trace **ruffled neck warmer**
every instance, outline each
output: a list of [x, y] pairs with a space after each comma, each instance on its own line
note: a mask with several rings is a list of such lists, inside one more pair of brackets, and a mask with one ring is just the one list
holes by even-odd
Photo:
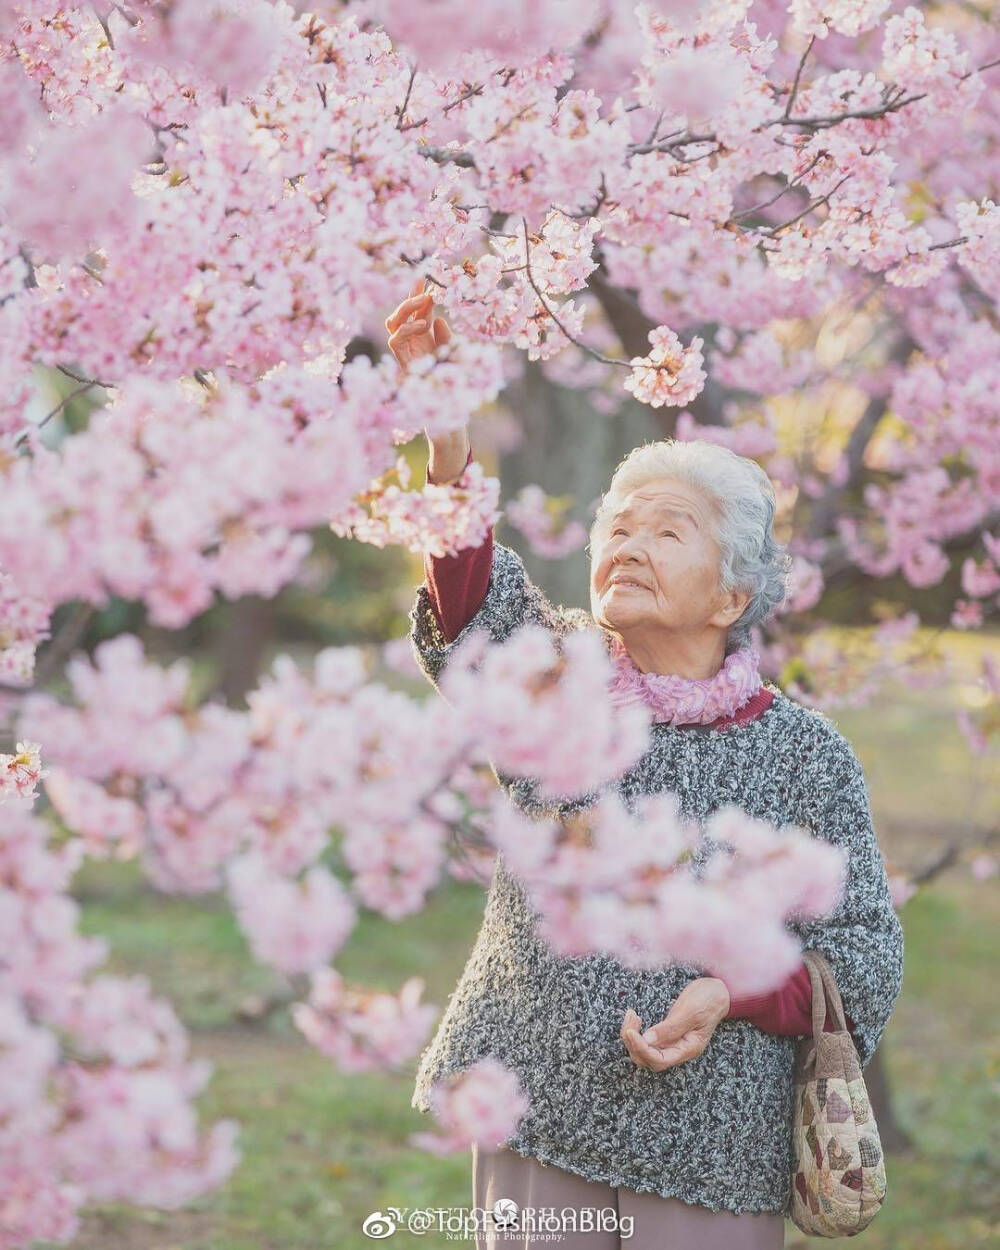
[[651, 708], [653, 723], [706, 724], [723, 717], [731, 717], [760, 691], [763, 684], [759, 672], [759, 652], [751, 645], [743, 646], [727, 656], [721, 669], [709, 679], [692, 679], [673, 674], [644, 673], [637, 666], [617, 635], [606, 631], [606, 640], [615, 671], [608, 687], [615, 706], [643, 701]]

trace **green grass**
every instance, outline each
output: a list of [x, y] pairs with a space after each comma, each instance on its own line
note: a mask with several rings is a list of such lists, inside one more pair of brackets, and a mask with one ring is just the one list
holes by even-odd
[[[170, 999], [193, 1034], [193, 1054], [211, 1059], [216, 1069], [198, 1104], [204, 1126], [226, 1116], [240, 1121], [242, 1163], [228, 1184], [179, 1213], [139, 1211], [112, 1203], [86, 1212], [77, 1246], [105, 1250], [139, 1247], [197, 1250], [286, 1250], [369, 1245], [358, 1229], [366, 1213], [391, 1205], [418, 1207], [468, 1205], [469, 1165], [467, 1155], [441, 1160], [409, 1145], [409, 1134], [431, 1128], [430, 1121], [411, 1108], [412, 1064], [405, 1074], [341, 1074], [328, 1060], [306, 1044], [283, 1008], [252, 1027], [219, 1022], [226, 1008], [235, 1009], [247, 993], [288, 990], [279, 979], [256, 968], [232, 918], [214, 899], [184, 900], [153, 895], [129, 866], [88, 865], [79, 875], [85, 899], [82, 929], [108, 937], [114, 949], [107, 966], [118, 974], [143, 973]], [[483, 890], [453, 881], [443, 889], [433, 907], [400, 925], [366, 914], [336, 963], [348, 978], [395, 989], [410, 975], [421, 975], [426, 982], [425, 999], [443, 1005], [461, 970], [482, 914]], [[102, 871], [108, 873], [110, 899], [94, 899]], [[215, 1002], [209, 995], [214, 967]]]
[[[412, 1207], [467, 1206], [471, 1203], [469, 1156], [440, 1159], [410, 1146], [409, 1134], [431, 1127], [428, 1118], [409, 1108], [413, 1066], [404, 1074], [346, 1075], [306, 1044], [282, 1007], [251, 1025], [240, 1023], [239, 1010], [249, 997], [298, 997], [297, 985], [256, 966], [227, 906], [217, 897], [178, 898], [161, 895], [145, 885], [135, 864], [86, 864], [76, 878], [84, 932], [106, 936], [111, 946], [110, 971], [148, 975], [157, 993], [170, 1000], [192, 1035], [192, 1054], [213, 1060], [215, 1073], [197, 1104], [204, 1127], [226, 1116], [240, 1121], [242, 1162], [228, 1184], [176, 1213], [110, 1204], [86, 1210], [75, 1246], [90, 1250], [351, 1250], [373, 1244], [359, 1232], [364, 1215], [391, 1205]], [[910, 900], [902, 910], [906, 947], [905, 985], [882, 1049], [900, 1120], [917, 1144], [914, 1153], [888, 1157], [889, 1194], [884, 1209], [863, 1235], [829, 1245], [865, 1244], [872, 1250], [945, 1250], [1000, 1246], [1000, 1172], [998, 1010], [994, 990], [997, 879], [976, 882], [961, 863]], [[941, 693], [899, 691], [893, 701], [833, 716], [864, 762], [880, 837], [888, 858], [901, 868], [924, 864], [946, 837], [973, 848], [987, 832], [989, 804], [982, 792], [970, 818], [966, 795], [976, 776], [996, 778], [996, 759], [972, 761], [954, 728], [953, 710]], [[425, 978], [425, 998], [443, 1007], [475, 937], [485, 895], [476, 886], [451, 882], [424, 913], [399, 924], [366, 914], [336, 964], [349, 979], [393, 989], [413, 974]], [[789, 1222], [786, 1247], [809, 1244]]]
[[[887, 1156], [888, 1195], [882, 1211], [861, 1238], [874, 1250], [936, 1250], [996, 1246], [1000, 1212], [1000, 1145], [998, 1081], [1000, 1053], [996, 1044], [1000, 1013], [991, 991], [997, 951], [995, 886], [955, 874], [913, 897], [902, 909], [905, 938], [904, 987], [882, 1045], [898, 1115], [915, 1142], [912, 1154]], [[786, 1246], [810, 1244], [789, 1223]], [[830, 1246], [857, 1244], [858, 1238], [830, 1240]]]
[[[371, 1244], [358, 1230], [366, 1213], [389, 1206], [464, 1206], [470, 1204], [468, 1156], [441, 1160], [409, 1146], [408, 1135], [425, 1127], [425, 1119], [409, 1107], [412, 1075], [344, 1075], [304, 1043], [283, 1014], [266, 1026], [202, 1029], [194, 1032], [194, 1054], [211, 1058], [216, 1072], [198, 1103], [204, 1125], [232, 1116], [241, 1122], [242, 1163], [228, 1184], [181, 1213], [142, 1212], [112, 1205], [87, 1213], [78, 1246], [104, 1250], [132, 1247], [232, 1250], [350, 1248]], [[996, 952], [996, 934], [991, 928], [995, 886], [953, 874], [905, 904], [906, 966], [904, 989], [883, 1045], [900, 1118], [920, 1144], [916, 1155], [888, 1157], [889, 1196], [882, 1212], [863, 1236], [871, 1250], [928, 1250], [991, 1245], [998, 1214], [997, 1052], [995, 1046], [1000, 1014], [989, 993]], [[369, 916], [339, 963], [354, 976], [371, 967], [382, 984], [397, 984], [415, 971], [426, 973], [431, 1000], [444, 1003], [476, 931], [483, 895], [473, 886], [450, 884], [432, 910], [399, 926]], [[218, 957], [220, 994], [225, 997], [233, 966], [234, 936], [216, 915], [206, 926], [197, 903], [173, 904], [188, 913], [175, 934], [178, 985], [192, 948], [200, 945], [199, 962]], [[125, 909], [132, 921], [119, 921], [119, 934], [130, 930], [128, 950], [115, 953], [119, 970], [144, 969], [144, 957], [162, 936], [163, 912], [144, 904]], [[789, 1223], [785, 1245], [807, 1244]], [[199, 1019], [204, 1011], [197, 996], [182, 996]], [[247, 956], [243, 979], [251, 984], [253, 967]]]

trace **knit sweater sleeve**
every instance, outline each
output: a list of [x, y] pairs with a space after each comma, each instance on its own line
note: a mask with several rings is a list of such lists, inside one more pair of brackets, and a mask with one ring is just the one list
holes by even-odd
[[[438, 579], [438, 570], [417, 588], [415, 601], [409, 614], [411, 643], [417, 664], [436, 688], [451, 657], [472, 631], [483, 629], [494, 643], [503, 642], [520, 627], [529, 623], [541, 625], [557, 635], [563, 635], [570, 626], [571, 614], [580, 614], [580, 609], [564, 609], [553, 605], [544, 593], [530, 578], [520, 556], [512, 549], [491, 539], [491, 559], [485, 593], [480, 596], [472, 579], [452, 601], [457, 603], [457, 617], [464, 616], [473, 599], [480, 598], [478, 605], [454, 636], [448, 637], [435, 607], [431, 583]], [[446, 571], [462, 580], [466, 572], [474, 572], [478, 557], [470, 556]], [[442, 595], [442, 615], [447, 616]]]
[[852, 1032], [862, 1068], [869, 1062], [890, 1019], [903, 983], [903, 930], [891, 898], [885, 865], [873, 825], [867, 786], [862, 768], [848, 740], [834, 729], [814, 756], [814, 767], [805, 770], [813, 782], [802, 822], [816, 835], [847, 850], [847, 862], [843, 897], [830, 915], [813, 920], [789, 920], [788, 927], [798, 935], [804, 948], [816, 950], [827, 958], [837, 982], [845, 1013], [853, 1024]]

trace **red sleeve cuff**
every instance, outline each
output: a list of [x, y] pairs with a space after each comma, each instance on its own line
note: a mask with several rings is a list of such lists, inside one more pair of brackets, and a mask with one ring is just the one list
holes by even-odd
[[[765, 1031], [780, 1035], [810, 1035], [812, 1031], [812, 985], [807, 965], [802, 961], [781, 986], [767, 993], [732, 997], [727, 1017], [744, 1019]], [[833, 1031], [833, 1023], [828, 1015], [823, 1031]], [[849, 1030], [854, 1031], [854, 1022], [845, 1012], [845, 1019]]]
[[[452, 642], [477, 613], [486, 595], [492, 570], [494, 537], [492, 527], [488, 530], [480, 546], [463, 548], [454, 554], [443, 556], [424, 555], [424, 576], [432, 608], [448, 643]], [[473, 460], [473, 452], [470, 443], [466, 466]]]

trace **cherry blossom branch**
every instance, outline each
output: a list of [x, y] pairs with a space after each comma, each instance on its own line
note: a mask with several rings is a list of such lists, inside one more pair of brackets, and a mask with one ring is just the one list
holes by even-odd
[[[449, 102], [441, 108], [441, 113], [445, 114], [465, 101], [475, 96], [482, 95], [484, 88], [483, 84], [474, 84], [454, 100]], [[402, 123], [400, 114], [400, 121], [397, 125], [397, 129], [404, 131], [425, 125], [430, 121], [430, 114], [419, 120]], [[454, 154], [444, 149], [433, 149], [444, 158], [454, 155], [468, 155], [466, 154]], [[453, 163], [464, 165], [465, 161], [458, 160]], [[426, 154], [431, 149], [425, 149], [421, 154]], [[474, 164], [470, 156], [468, 163]]]
[[658, 116], [652, 130], [647, 143], [651, 143], [655, 142], [660, 124], [662, 123], [664, 113], [661, 111]]
[[904, 93], [905, 89], [891, 86], [886, 89], [887, 98], [882, 105], [864, 109], [847, 110], [842, 113], [817, 117], [796, 117], [784, 116], [762, 123], [765, 128], [775, 125], [801, 125], [817, 130], [830, 128], [846, 120], [859, 119], [870, 120], [880, 118], [924, 97], [928, 93], [919, 93], [908, 97], [903, 94], [892, 95], [894, 91]]
[[[547, 302], [533, 276], [530, 263], [530, 246], [527, 221], [522, 217], [525, 246], [525, 270], [527, 279], [544, 310], [567, 339], [582, 350], [602, 363], [632, 369], [631, 360], [610, 357], [577, 338], [566, 329]], [[658, 371], [670, 368], [669, 364], [650, 363], [647, 368]]]
[[114, 385], [96, 379], [92, 379], [80, 374], [66, 365], [60, 364], [55, 367], [65, 375], [75, 381], [88, 386], [97, 386], [107, 389], [114, 389]]
[[[876, 119], [926, 97], [928, 92], [915, 93], [909, 96], [905, 96], [905, 88], [891, 85], [886, 88], [888, 97], [887, 102], [877, 108], [852, 110], [826, 117], [806, 118], [791, 118], [787, 116], [764, 123], [765, 127], [777, 124], [801, 124], [818, 129], [828, 128], [845, 120], [854, 119]], [[1000, 58], [984, 63], [956, 77], [961, 81], [1000, 63]], [[892, 92], [901, 93], [892, 98]]]
[[24, 286], [30, 289], [38, 286], [35, 268], [29, 252], [24, 244], [21, 244], [18, 249], [18, 253], [25, 264], [28, 271]]
[[808, 205], [796, 216], [782, 224], [771, 228], [767, 228], [747, 233], [754, 233], [764, 237], [774, 238], [782, 231], [786, 230], [811, 212], [821, 204], [829, 202], [830, 197], [849, 179], [854, 175], [847, 173], [836, 184], [831, 190]]
[[[790, 117], [787, 105], [785, 113], [762, 124], [761, 129], [779, 125], [796, 125], [819, 130], [829, 128], [845, 121], [854, 119], [871, 120], [883, 117], [925, 97], [928, 93], [924, 92], [905, 95], [905, 88], [890, 84], [886, 88], [887, 97], [882, 105], [865, 109], [846, 110], [842, 113], [815, 117]], [[629, 155], [640, 155], [655, 152], [673, 153], [675, 149], [702, 143], [719, 143], [715, 132], [704, 134], [693, 134], [685, 132], [675, 136], [668, 136], [658, 141], [628, 144], [626, 150]], [[475, 167], [474, 158], [467, 152], [428, 146], [420, 149], [420, 154], [441, 164], [450, 162], [465, 167]], [[1000, 64], [1000, 57], [957, 76], [962, 80]], [[446, 110], [471, 95], [481, 92], [482, 86], [477, 86], [444, 107]], [[804, 53], [795, 77], [792, 91], [796, 91], [805, 57]], [[400, 129], [425, 124], [430, 118], [425, 118]], [[695, 158], [681, 157], [685, 163], [691, 163]], [[517, 118], [510, 118], [507, 124], [511, 123]]]
[[[40, 428], [61, 411], [78, 396], [85, 393], [100, 384], [94, 382], [88, 382], [77, 387], [66, 396], [37, 423], [34, 428]], [[26, 432], [25, 430], [19, 437], [23, 437]]]
[[399, 131], [403, 129], [403, 122], [410, 98], [417, 71], [417, 64], [415, 60], [411, 65], [411, 70], [403, 101], [397, 111], [397, 120], [396, 127]]
[[629, 144], [626, 149], [629, 155], [640, 155], [655, 152], [672, 152], [675, 147], [687, 146], [703, 142], [718, 142], [716, 135], [713, 133], [705, 135], [693, 135], [681, 132], [678, 138], [666, 138], [654, 143]]
[[92, 4], [91, 7], [96, 19], [102, 28], [107, 39], [109, 47], [113, 50], [115, 49], [115, 42], [107, 20], [107, 15], [111, 12], [110, 8], [103, 16], [96, 4]]
[[603, 363], [627, 367], [629, 362], [609, 357], [576, 338], [564, 327], [555, 313], [549, 306], [536, 282], [532, 273], [530, 261], [530, 246], [528, 228], [526, 219], [522, 217], [522, 223], [525, 246], [525, 269], [527, 279], [545, 312], [568, 340]]
[[802, 72], [807, 58], [815, 42], [816, 36], [815, 34], [811, 36], [807, 45], [801, 56], [795, 75], [785, 110], [785, 117], [789, 118], [797, 92]]
[[136, 27], [139, 23], [139, 18], [120, 3], [114, 3], [112, 7], [116, 10], [131, 27]]
[[760, 212], [774, 203], [792, 189], [798, 189], [801, 185], [800, 180], [814, 168], [824, 157], [824, 153], [819, 152], [804, 170], [780, 189], [776, 195], [756, 206], [733, 214], [730, 220], [735, 222], [744, 217], [751, 216]]
[[[845, 585], [869, 585], [872, 577], [847, 553], [843, 543], [838, 538], [831, 543], [831, 554], [820, 565], [825, 582], [829, 585], [836, 580], [843, 581]], [[939, 540], [938, 544], [945, 555], [961, 554], [980, 533], [992, 531], [1000, 522], [1000, 509], [993, 509], [984, 517], [970, 523], [966, 529]], [[871, 512], [861, 507], [856, 513], [844, 507], [837, 512], [839, 517], [855, 516], [859, 519]], [[849, 575], [851, 580], [844, 581], [844, 575]]]

